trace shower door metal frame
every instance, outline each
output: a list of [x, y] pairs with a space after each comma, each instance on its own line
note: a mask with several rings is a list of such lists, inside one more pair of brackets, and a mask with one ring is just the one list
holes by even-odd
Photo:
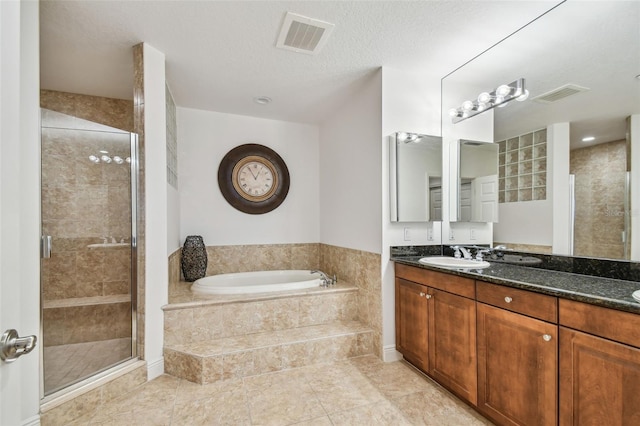
[[[86, 387], [98, 380], [111, 376], [119, 370], [139, 361], [138, 351], [137, 314], [137, 300], [137, 285], [138, 259], [137, 246], [138, 195], [139, 169], [138, 134], [132, 132], [128, 132], [130, 136], [130, 176], [131, 236], [131, 242], [130, 246], [131, 252], [130, 294], [131, 314], [131, 357], [118, 363], [107, 369], [96, 373], [88, 377], [45, 396], [44, 379], [44, 345], [42, 339], [38, 349], [40, 361], [40, 376], [39, 381], [40, 405], [46, 404]], [[42, 287], [40, 293], [40, 313], [39, 336], [44, 336], [44, 316], [42, 294]], [[40, 125], [40, 144], [39, 151], [42, 153], [42, 125]], [[42, 216], [40, 220], [41, 225], [40, 234], [43, 237], [42, 226]], [[41, 260], [44, 252], [41, 245]], [[42, 164], [42, 155], [40, 153], [40, 164]], [[40, 183], [40, 192], [42, 192], [42, 187]]]

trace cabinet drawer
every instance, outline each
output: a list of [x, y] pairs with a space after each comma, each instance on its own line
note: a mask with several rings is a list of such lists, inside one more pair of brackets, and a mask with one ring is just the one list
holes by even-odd
[[591, 334], [627, 344], [640, 348], [640, 315], [569, 300], [561, 299], [559, 304], [560, 324], [565, 326]]
[[422, 284], [434, 288], [469, 298], [474, 299], [476, 291], [474, 284], [474, 280], [458, 276], [405, 265], [396, 263], [395, 268], [396, 277]]
[[556, 297], [550, 296], [513, 288], [484, 282], [480, 281], [476, 281], [477, 289], [476, 289], [478, 301], [549, 322], [558, 323], [558, 306]]

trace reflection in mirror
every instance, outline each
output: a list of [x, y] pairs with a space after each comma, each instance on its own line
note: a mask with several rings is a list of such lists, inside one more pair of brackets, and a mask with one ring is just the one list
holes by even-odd
[[460, 140], [459, 144], [458, 205], [458, 221], [465, 222], [498, 222], [498, 155], [499, 145], [491, 142], [486, 142], [466, 140]]
[[[462, 138], [488, 140], [500, 145], [499, 180], [499, 222], [493, 225], [493, 244], [504, 244], [515, 250], [603, 258], [640, 260], [640, 158], [640, 2], [617, 2], [564, 2], [558, 6], [444, 78], [442, 82], [443, 119], [442, 132], [445, 145], [449, 146]], [[486, 111], [455, 125], [449, 110], [475, 100], [479, 93], [520, 78], [525, 78], [529, 97], [523, 102], [510, 102], [503, 107]], [[471, 134], [460, 135], [461, 125], [481, 130], [478, 136]], [[452, 187], [452, 196], [458, 196], [456, 187]]]
[[390, 137], [390, 190], [391, 222], [417, 222], [442, 221], [442, 139], [439, 137], [414, 133], [398, 132]]

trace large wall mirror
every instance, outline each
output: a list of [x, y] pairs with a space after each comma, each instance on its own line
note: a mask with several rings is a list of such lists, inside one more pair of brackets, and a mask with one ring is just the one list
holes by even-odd
[[[492, 142], [498, 149], [498, 222], [493, 224], [493, 243], [506, 245], [516, 250], [600, 258], [640, 260], [640, 1], [587, 2], [566, 1], [444, 78], [442, 82], [442, 126], [444, 143], [449, 146], [457, 145], [462, 137]], [[521, 80], [525, 87], [510, 92], [516, 99], [502, 103], [495, 99], [502, 87]], [[451, 195], [460, 198], [462, 189], [453, 185]], [[459, 211], [451, 221], [459, 220]]]
[[442, 221], [442, 138], [435, 136], [405, 132], [399, 132], [389, 137], [390, 151], [390, 216], [392, 222], [417, 222]]

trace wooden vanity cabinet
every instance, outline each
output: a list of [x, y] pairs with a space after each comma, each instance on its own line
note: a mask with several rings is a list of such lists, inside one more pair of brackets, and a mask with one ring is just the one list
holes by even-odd
[[396, 346], [406, 359], [460, 397], [475, 405], [477, 398], [476, 316], [474, 280], [442, 273], [396, 264]]
[[633, 314], [567, 300], [560, 300], [560, 425], [640, 425], [640, 332], [640, 316]]
[[396, 349], [402, 353], [405, 358], [418, 368], [426, 372], [428, 369], [428, 304], [425, 296], [428, 290], [427, 287], [422, 285], [399, 278], [396, 278]]
[[501, 425], [556, 425], [558, 409], [558, 347], [557, 298], [477, 281], [478, 317], [478, 410]]

